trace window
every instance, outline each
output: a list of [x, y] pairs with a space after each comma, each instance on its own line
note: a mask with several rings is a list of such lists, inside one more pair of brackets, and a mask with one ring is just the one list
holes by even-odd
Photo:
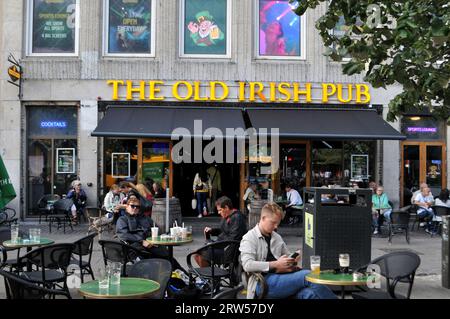
[[257, 0], [257, 5], [256, 16], [257, 26], [256, 45], [258, 58], [283, 59], [305, 59], [305, 16], [301, 17], [295, 14], [293, 10], [295, 6], [289, 3], [289, 0]]
[[[361, 37], [351, 32], [350, 27], [345, 25], [345, 23], [344, 16], [340, 16], [338, 21], [335, 27], [332, 31], [330, 31], [333, 35], [340, 39], [341, 38], [348, 34], [350, 35], [350, 36], [353, 40], [358, 39]], [[351, 56], [347, 51], [346, 49], [342, 48], [338, 48], [333, 44], [332, 48], [338, 50], [345, 50], [344, 55], [342, 61], [346, 62], [350, 61], [352, 57]], [[363, 22], [358, 18], [356, 22], [356, 26], [362, 27], [363, 26]]]
[[444, 123], [437, 120], [430, 116], [404, 116], [401, 121], [401, 130], [403, 134], [407, 136], [408, 140], [445, 140], [445, 132]]
[[181, 0], [180, 33], [180, 56], [185, 57], [199, 57], [226, 58], [230, 58], [230, 48], [231, 0]]
[[154, 1], [150, 0], [104, 0], [104, 7], [104, 54], [111, 56], [154, 56], [154, 14]]
[[44, 56], [78, 56], [79, 14], [79, 0], [28, 0], [28, 42], [27, 51], [29, 55]]

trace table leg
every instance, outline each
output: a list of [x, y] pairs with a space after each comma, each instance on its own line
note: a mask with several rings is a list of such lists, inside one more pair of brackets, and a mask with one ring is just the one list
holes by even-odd
[[[27, 271], [30, 272], [32, 271], [32, 267], [31, 262], [27, 261]], [[27, 249], [26, 247], [27, 253], [31, 251], [32, 249], [32, 247], [27, 247]]]
[[345, 299], [345, 286], [341, 286], [341, 299]]
[[[174, 263], [175, 265], [174, 261], [175, 259], [173, 255], [173, 246], [169, 245], [168, 247], [167, 245], [168, 249], [169, 257], [173, 267]], [[187, 272], [184, 268], [182, 268], [180, 264], [180, 270], [184, 272], [185, 274], [189, 276], [188, 270]]]

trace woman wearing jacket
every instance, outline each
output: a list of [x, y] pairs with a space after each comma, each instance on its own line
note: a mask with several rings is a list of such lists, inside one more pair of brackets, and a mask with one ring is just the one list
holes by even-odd
[[375, 235], [380, 232], [380, 226], [383, 216], [389, 223], [390, 217], [392, 211], [392, 207], [390, 206], [388, 197], [384, 192], [384, 188], [381, 186], [377, 186], [375, 194], [372, 195], [372, 213], [374, 232]]
[[211, 196], [211, 183], [205, 170], [201, 169], [199, 173], [196, 174], [194, 179], [193, 186], [193, 191], [194, 195], [197, 200], [197, 206], [198, 218], [202, 218], [202, 212], [204, 217], [208, 215], [207, 206], [207, 201], [208, 195]]

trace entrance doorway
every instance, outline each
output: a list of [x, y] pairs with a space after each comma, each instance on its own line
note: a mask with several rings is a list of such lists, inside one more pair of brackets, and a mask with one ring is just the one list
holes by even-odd
[[410, 203], [413, 192], [419, 189], [421, 183], [426, 182], [434, 196], [439, 195], [441, 189], [446, 187], [446, 151], [445, 144], [440, 142], [402, 142], [402, 184], [401, 191], [402, 207]]

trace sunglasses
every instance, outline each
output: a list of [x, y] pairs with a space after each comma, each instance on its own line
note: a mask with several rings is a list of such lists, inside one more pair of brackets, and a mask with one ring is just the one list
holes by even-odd
[[134, 205], [130, 205], [131, 208], [134, 209], [140, 208], [142, 206]]

